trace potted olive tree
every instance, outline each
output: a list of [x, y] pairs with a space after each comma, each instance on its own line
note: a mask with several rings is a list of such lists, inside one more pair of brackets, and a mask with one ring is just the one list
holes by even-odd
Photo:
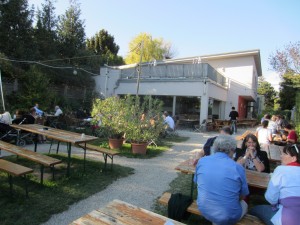
[[145, 96], [142, 100], [140, 97], [126, 96], [125, 100], [126, 110], [126, 120], [125, 131], [125, 138], [131, 142], [132, 152], [136, 154], [146, 154], [147, 146], [150, 141], [156, 141], [163, 129], [163, 123], [161, 115], [162, 105], [163, 104], [161, 100], [155, 99], [150, 96]]
[[103, 100], [99, 99], [96, 99], [93, 104], [92, 114], [94, 122], [98, 124], [102, 130], [104, 129], [109, 141], [109, 145], [111, 149], [121, 148], [123, 141], [124, 130], [125, 122], [124, 123], [125, 115], [125, 107], [124, 103], [125, 103], [124, 99], [121, 99], [117, 97], [110, 97]]

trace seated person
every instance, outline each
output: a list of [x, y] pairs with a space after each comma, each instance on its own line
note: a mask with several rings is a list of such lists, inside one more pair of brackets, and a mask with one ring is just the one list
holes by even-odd
[[12, 120], [11, 116], [9, 112], [5, 112], [2, 114], [0, 114], [0, 123], [3, 123], [8, 125], [12, 124]]
[[175, 123], [172, 117], [171, 118], [166, 110], [163, 115], [164, 119], [164, 123], [167, 124], [166, 132], [167, 131], [171, 132], [174, 131], [175, 125]]
[[221, 135], [216, 138], [213, 145], [215, 152], [214, 154], [200, 159], [196, 167], [194, 181], [197, 185], [198, 190], [197, 205], [203, 216], [208, 220], [215, 224], [223, 225], [224, 224], [235, 224], [246, 214], [248, 206], [242, 199], [249, 194], [245, 171], [243, 167], [231, 160], [236, 148], [236, 140], [232, 137], [228, 135]]
[[59, 106], [55, 106], [55, 112], [54, 116], [59, 116], [63, 114], [63, 112], [60, 108]]
[[[203, 155], [201, 156], [207, 156], [211, 154], [211, 149], [215, 140], [218, 137], [216, 136], [208, 139], [207, 140], [203, 147], [203, 150], [199, 152]], [[221, 135], [231, 135], [232, 133], [231, 128], [229, 126], [226, 126], [222, 127], [219, 131]]]
[[288, 145], [284, 147], [283, 152], [281, 156], [281, 166], [279, 166], [275, 169], [268, 186], [265, 196], [266, 200], [271, 204], [269, 205], [260, 205], [253, 207], [249, 213], [261, 219], [265, 224], [270, 225], [295, 225], [299, 224], [300, 218], [300, 151], [300, 145]]
[[0, 131], [1, 133], [5, 133], [11, 130], [13, 129], [9, 126], [12, 124], [12, 120], [11, 116], [9, 112], [5, 112], [2, 114], [0, 114]]
[[39, 105], [37, 102], [33, 108], [35, 109], [35, 112], [38, 117], [39, 116], [43, 116], [44, 112], [43, 111], [39, 109]]
[[27, 119], [24, 121], [24, 124], [34, 124], [35, 122], [36, 117], [37, 117], [35, 108], [33, 106], [30, 110], [30, 113], [29, 114], [25, 114], [23, 117]]
[[260, 146], [258, 142], [258, 140], [256, 136], [252, 134], [248, 134], [243, 141], [241, 149], [237, 149], [234, 158], [235, 162], [236, 161], [247, 169], [252, 170], [254, 170], [260, 172], [270, 173], [270, 169], [269, 160], [266, 152], [260, 150]]
[[261, 127], [257, 128], [255, 135], [257, 137], [259, 144], [260, 142], [261, 147], [268, 147], [270, 144], [272, 140], [272, 134], [270, 129], [268, 129], [269, 120], [264, 120]]
[[297, 142], [297, 132], [296, 134], [295, 130], [292, 129], [292, 125], [291, 124], [287, 124], [284, 128], [284, 130], [288, 132], [287, 141], [288, 143], [292, 143], [293, 144]]
[[15, 117], [15, 119], [11, 122], [14, 124], [19, 124], [23, 121], [23, 123], [26, 122], [22, 120], [24, 119], [24, 115], [25, 113], [24, 112], [20, 110], [16, 110]]

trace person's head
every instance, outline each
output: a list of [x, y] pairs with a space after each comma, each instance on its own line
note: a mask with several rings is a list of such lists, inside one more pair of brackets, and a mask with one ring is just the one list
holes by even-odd
[[167, 111], [164, 111], [163, 115], [166, 117], [169, 115]]
[[232, 133], [231, 128], [229, 126], [225, 126], [223, 127], [219, 130], [220, 134], [225, 135], [231, 135]]
[[274, 114], [271, 118], [271, 120], [275, 122], [277, 120], [277, 116], [275, 115]]
[[55, 107], [55, 110], [58, 110], [60, 108], [57, 104]]
[[38, 109], [39, 105], [38, 103], [37, 103], [35, 103], [35, 107], [37, 107]]
[[16, 116], [16, 118], [22, 118], [22, 117], [24, 114], [25, 113], [21, 110], [16, 110], [15, 114]]
[[286, 124], [284, 128], [284, 130], [288, 130], [286, 131], [292, 130], [292, 125], [290, 124]]
[[235, 107], [230, 108], [233, 110], [235, 110]]
[[290, 163], [295, 162], [300, 163], [300, 155], [299, 148], [300, 150], [300, 145], [294, 144], [292, 145], [287, 145], [285, 146], [281, 155], [281, 161], [282, 165], [286, 165]]
[[260, 145], [259, 145], [257, 137], [253, 134], [248, 134], [243, 141], [242, 145], [242, 149], [245, 149], [253, 147], [258, 151], [260, 151]]
[[261, 123], [263, 128], [267, 128], [269, 123], [269, 121], [267, 120], [263, 120], [265, 121], [261, 121], [263, 122]]
[[236, 141], [232, 136], [226, 135], [219, 135], [215, 140], [213, 146], [215, 153], [220, 152], [221, 152], [225, 153], [231, 157], [235, 153], [236, 145]]
[[36, 114], [36, 110], [33, 106], [30, 110], [30, 112], [33, 116], [34, 115]]
[[271, 115], [270, 114], [266, 114], [265, 117], [265, 119], [270, 120], [271, 119]]

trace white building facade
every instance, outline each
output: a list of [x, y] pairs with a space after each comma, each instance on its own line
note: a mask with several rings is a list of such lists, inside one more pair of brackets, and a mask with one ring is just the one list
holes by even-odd
[[149, 95], [162, 99], [164, 102], [164, 110], [169, 111], [172, 115], [189, 114], [198, 117], [200, 123], [209, 117], [223, 119], [227, 119], [233, 105], [239, 113], [239, 118], [251, 118], [255, 117], [256, 108], [258, 77], [262, 75], [260, 56], [260, 50], [250, 50], [244, 51], [175, 59], [144, 63], [140, 65], [136, 64], [114, 67], [100, 67], [100, 76], [95, 78], [96, 84], [96, 91], [105, 97], [130, 94]]

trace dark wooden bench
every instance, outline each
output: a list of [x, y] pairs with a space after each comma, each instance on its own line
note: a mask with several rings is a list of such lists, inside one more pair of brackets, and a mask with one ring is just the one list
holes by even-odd
[[113, 158], [115, 155], [119, 155], [120, 153], [119, 151], [108, 149], [93, 145], [89, 144], [80, 143], [80, 144], [75, 145], [78, 146], [82, 148], [87, 150], [99, 152], [103, 154], [104, 160], [105, 166], [104, 164], [104, 169], [106, 169], [107, 165], [107, 158], [110, 158], [111, 160], [111, 170], [113, 167]]
[[[264, 224], [261, 220], [256, 217], [249, 214], [247, 214], [236, 224], [239, 225], [264, 225]], [[201, 213], [198, 208], [196, 201], [193, 201], [191, 205], [187, 208], [187, 211], [193, 214], [197, 215], [201, 215]], [[167, 206], [170, 198], [171, 198], [171, 193], [165, 192], [160, 198], [158, 201], [161, 204]]]
[[12, 194], [13, 183], [12, 182], [12, 175], [15, 176], [23, 176], [25, 181], [25, 185], [26, 197], [28, 197], [28, 192], [26, 175], [33, 172], [33, 169], [22, 166], [2, 159], [0, 159], [0, 171], [6, 172], [8, 174], [10, 189], [10, 193]]
[[40, 168], [41, 174], [41, 184], [43, 184], [43, 180], [44, 166], [50, 167], [53, 173], [53, 179], [54, 177], [54, 166], [62, 162], [61, 160], [50, 157], [39, 153], [28, 150], [12, 144], [1, 141], [0, 142], [0, 150], [4, 150], [14, 154], [21, 157], [25, 158], [29, 160], [37, 163], [41, 165], [41, 170]]

